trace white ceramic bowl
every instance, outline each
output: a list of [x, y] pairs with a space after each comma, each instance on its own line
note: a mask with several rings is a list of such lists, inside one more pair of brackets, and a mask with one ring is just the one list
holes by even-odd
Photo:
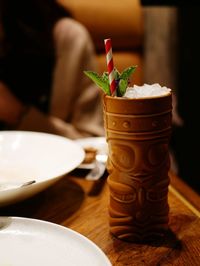
[[59, 179], [80, 165], [84, 158], [85, 153], [84, 152], [80, 145], [69, 139], [55, 135], [44, 133], [24, 131], [0, 131], [0, 188], [3, 183], [17, 183], [24, 182], [35, 179], [36, 183], [25, 187], [0, 190], [0, 206], [3, 206], [23, 200], [45, 189], [54, 183]]

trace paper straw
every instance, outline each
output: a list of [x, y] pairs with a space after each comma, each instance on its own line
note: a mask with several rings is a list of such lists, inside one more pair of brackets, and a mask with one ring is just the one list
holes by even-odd
[[116, 85], [114, 77], [114, 67], [112, 51], [112, 46], [111, 39], [105, 39], [104, 41], [106, 53], [107, 68], [108, 70], [109, 79], [110, 89], [111, 95], [114, 95], [116, 90]]

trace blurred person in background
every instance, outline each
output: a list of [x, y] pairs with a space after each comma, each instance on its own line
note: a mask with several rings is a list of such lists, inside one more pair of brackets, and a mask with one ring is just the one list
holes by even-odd
[[100, 90], [84, 75], [83, 70], [91, 69], [89, 70], [97, 71], [95, 55], [93, 44], [88, 31], [81, 24], [70, 18], [70, 14], [53, 0], [0, 0], [0, 123], [1, 129], [18, 130], [26, 130], [46, 132], [65, 136], [73, 139], [88, 136], [97, 136], [104, 135], [100, 97]]

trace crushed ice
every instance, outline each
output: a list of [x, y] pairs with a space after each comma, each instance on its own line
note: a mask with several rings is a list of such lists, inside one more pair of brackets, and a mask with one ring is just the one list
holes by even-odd
[[142, 85], [144, 86], [139, 86], [135, 85], [132, 87], [128, 87], [126, 91], [126, 92], [123, 97], [130, 98], [138, 98], [153, 97], [165, 95], [169, 94], [171, 91], [172, 90], [164, 86], [160, 86], [160, 84], [156, 83], [151, 85], [147, 84]]

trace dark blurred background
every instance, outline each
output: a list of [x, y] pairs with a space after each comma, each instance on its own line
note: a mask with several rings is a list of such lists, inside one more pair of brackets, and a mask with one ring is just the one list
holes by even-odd
[[157, 82], [163, 85], [170, 87], [173, 91], [176, 98], [174, 104], [174, 109], [173, 132], [171, 140], [171, 151], [173, 155], [173, 170], [194, 189], [199, 193], [200, 191], [200, 180], [199, 167], [200, 163], [199, 156], [200, 145], [199, 112], [198, 108], [199, 104], [199, 73], [200, 51], [199, 52], [200, 42], [198, 36], [200, 32], [198, 27], [199, 23], [200, 3], [193, 1], [184, 2], [174, 1], [162, 1], [162, 5], [159, 5], [159, 1], [142, 1], [144, 13], [145, 27], [145, 75], [144, 80], [151, 83]]

